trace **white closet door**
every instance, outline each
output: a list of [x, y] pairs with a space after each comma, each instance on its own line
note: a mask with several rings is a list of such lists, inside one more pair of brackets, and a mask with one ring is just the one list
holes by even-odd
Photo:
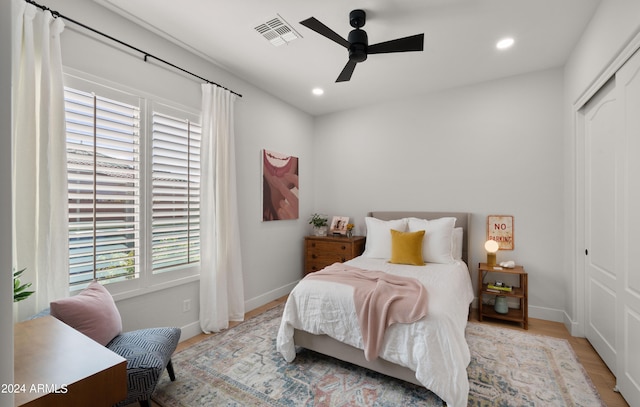
[[634, 255], [640, 248], [640, 52], [636, 52], [618, 71], [615, 76], [583, 108], [584, 126], [584, 139], [585, 247], [585, 314], [586, 318], [585, 335], [616, 377], [618, 389], [631, 406], [640, 406], [640, 264]]
[[616, 74], [617, 93], [622, 115], [621, 159], [619, 165], [621, 189], [619, 193], [621, 204], [619, 208], [621, 215], [619, 225], [621, 238], [620, 245], [620, 277], [618, 283], [618, 304], [616, 309], [618, 332], [617, 348], [618, 352], [616, 377], [618, 389], [631, 406], [640, 406], [640, 262], [634, 254], [640, 250], [640, 52], [636, 52]]
[[611, 79], [587, 104], [584, 111], [585, 181], [585, 242], [586, 246], [585, 267], [585, 282], [586, 318], [585, 335], [608, 366], [612, 372], [616, 372], [616, 312], [618, 271], [616, 267], [617, 250], [619, 246], [616, 222], [618, 217], [616, 193], [617, 189], [616, 162], [619, 116], [615, 81]]

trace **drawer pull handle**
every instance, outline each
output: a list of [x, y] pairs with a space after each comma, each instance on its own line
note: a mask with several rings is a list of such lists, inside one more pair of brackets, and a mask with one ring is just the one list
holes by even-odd
[[346, 260], [344, 257], [340, 260], [343, 262], [347, 261]]
[[343, 250], [346, 250], [346, 246], [342, 245], [344, 246], [341, 246], [342, 251]]
[[314, 260], [315, 258], [316, 260], [317, 256], [316, 254], [312, 254], [311, 256]]
[[315, 243], [311, 243], [311, 247], [316, 247], [316, 244]]

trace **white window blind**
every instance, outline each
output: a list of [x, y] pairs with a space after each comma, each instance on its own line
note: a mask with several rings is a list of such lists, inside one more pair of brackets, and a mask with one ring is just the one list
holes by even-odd
[[110, 282], [138, 278], [140, 270], [140, 107], [65, 87], [66, 128], [68, 165], [70, 288], [85, 285], [94, 279]]
[[199, 262], [200, 256], [199, 210], [200, 206], [200, 152], [201, 130], [200, 125], [189, 120], [175, 117], [155, 111], [152, 115], [152, 268], [154, 273], [166, 271], [172, 267]]

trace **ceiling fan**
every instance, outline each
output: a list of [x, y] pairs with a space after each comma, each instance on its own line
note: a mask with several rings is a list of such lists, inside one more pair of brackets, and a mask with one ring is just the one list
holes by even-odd
[[335, 82], [340, 82], [349, 81], [357, 63], [365, 61], [370, 53], [371, 54], [417, 51], [423, 51], [424, 33], [370, 45], [368, 45], [368, 37], [366, 32], [360, 28], [365, 25], [366, 19], [366, 14], [364, 10], [357, 9], [350, 12], [349, 16], [350, 24], [354, 29], [348, 34], [348, 41], [315, 18], [312, 17], [300, 22], [304, 26], [333, 41], [349, 50], [349, 60]]

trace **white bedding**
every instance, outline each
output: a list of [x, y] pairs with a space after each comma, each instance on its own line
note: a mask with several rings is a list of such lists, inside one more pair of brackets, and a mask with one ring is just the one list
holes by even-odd
[[[358, 257], [345, 263], [367, 270], [380, 270], [393, 274], [417, 278], [427, 288], [428, 304], [427, 316], [414, 324], [394, 324], [386, 331], [383, 348], [380, 354], [381, 358], [415, 371], [417, 380], [444, 400], [448, 406], [461, 407], [467, 405], [469, 386], [466, 368], [470, 361], [470, 354], [464, 335], [470, 303], [473, 298], [473, 291], [467, 266], [462, 260], [451, 264], [428, 264], [424, 266], [390, 264], [386, 260]], [[292, 291], [287, 300], [277, 338], [277, 349], [289, 363], [295, 359], [294, 328], [314, 334], [323, 334], [360, 349], [364, 349], [353, 300], [353, 290], [351, 286], [322, 281], [303, 279]]]

